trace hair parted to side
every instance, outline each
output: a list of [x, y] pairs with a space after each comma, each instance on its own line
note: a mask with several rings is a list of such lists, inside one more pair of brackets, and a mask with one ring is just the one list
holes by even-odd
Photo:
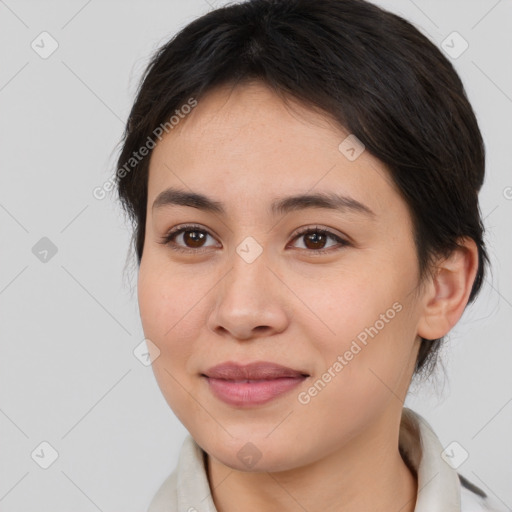
[[[193, 98], [197, 101], [216, 86], [260, 80], [283, 98], [291, 97], [310, 108], [320, 110], [362, 141], [368, 151], [388, 166], [393, 181], [409, 207], [413, 223], [421, 279], [431, 272], [436, 257], [449, 255], [464, 237], [473, 239], [478, 246], [479, 264], [469, 301], [473, 301], [481, 288], [488, 259], [483, 237], [484, 229], [478, 202], [478, 193], [483, 183], [485, 168], [485, 148], [475, 115], [458, 74], [442, 52], [406, 20], [363, 0], [248, 0], [211, 11], [190, 23], [157, 51], [146, 69], [124, 132], [116, 179], [119, 198], [133, 225], [133, 245], [140, 265], [144, 246], [147, 199], [148, 169], [151, 152], [128, 172], [118, 172], [138, 149], [142, 147], [157, 128], [169, 121], [170, 116]], [[434, 368], [442, 339], [422, 340], [414, 373], [428, 375]]]

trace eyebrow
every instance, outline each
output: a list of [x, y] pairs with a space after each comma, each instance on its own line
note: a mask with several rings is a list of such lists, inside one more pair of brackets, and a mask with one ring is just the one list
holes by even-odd
[[[374, 218], [376, 215], [369, 207], [353, 198], [348, 196], [339, 194], [332, 192], [318, 192], [310, 194], [309, 193], [294, 195], [275, 199], [270, 206], [270, 213], [275, 216], [280, 214], [281, 215], [294, 211], [310, 208], [314, 208], [361, 213]], [[170, 187], [159, 194], [153, 203], [152, 208], [153, 209], [176, 205], [190, 207], [209, 212], [221, 215], [225, 215], [226, 211], [222, 203], [203, 194], [199, 193], [186, 191]]]

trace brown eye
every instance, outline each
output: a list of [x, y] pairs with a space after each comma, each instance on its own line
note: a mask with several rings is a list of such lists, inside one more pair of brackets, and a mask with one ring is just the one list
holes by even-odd
[[196, 230], [192, 231], [193, 230], [186, 230], [182, 232], [183, 234], [183, 240], [186, 245], [193, 248], [197, 248], [202, 246], [207, 236], [204, 232]]
[[[173, 250], [180, 252], [191, 253], [200, 253], [205, 252], [211, 245], [204, 245], [209, 237], [214, 238], [210, 233], [199, 226], [191, 225], [174, 227], [159, 243], [169, 246]], [[313, 228], [309, 227], [299, 232], [293, 240], [303, 240], [303, 247], [294, 246], [299, 249], [303, 249], [308, 253], [318, 255], [324, 254], [351, 244], [329, 230], [317, 227]], [[334, 242], [329, 246], [329, 240]]]
[[[329, 252], [332, 247], [336, 248], [336, 245], [341, 246], [347, 246], [350, 244], [337, 235], [328, 230], [317, 227], [315, 228], [307, 228], [298, 233], [294, 240], [298, 240], [302, 239], [304, 247], [303, 248], [309, 252], [316, 253]], [[326, 245], [330, 239], [336, 242], [336, 243], [326, 248]]]
[[211, 246], [205, 245], [205, 241], [211, 236], [209, 232], [197, 226], [192, 225], [190, 226], [183, 226], [173, 229], [166, 235], [163, 238], [159, 243], [166, 245], [177, 251], [186, 252], [203, 252], [200, 250]]
[[312, 232], [303, 236], [305, 242], [306, 248], [316, 250], [323, 249], [326, 243], [328, 237], [324, 233]]

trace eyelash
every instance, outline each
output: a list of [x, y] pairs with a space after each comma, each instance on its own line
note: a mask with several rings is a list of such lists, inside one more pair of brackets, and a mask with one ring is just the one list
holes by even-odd
[[[191, 231], [198, 231], [206, 234], [212, 236], [209, 232], [198, 225], [182, 225], [170, 230], [158, 243], [169, 246], [174, 251], [191, 254], [189, 253], [201, 254], [207, 251], [209, 248], [186, 248], [175, 243], [172, 239], [183, 233]], [[325, 249], [299, 249], [307, 252], [313, 255], [319, 255], [326, 254], [334, 250], [338, 250], [346, 246], [350, 246], [350, 243], [332, 232], [323, 228], [317, 227], [312, 228], [312, 227], [301, 228], [294, 236], [293, 241], [309, 233], [319, 233], [333, 239], [340, 244], [340, 247], [332, 247]]]

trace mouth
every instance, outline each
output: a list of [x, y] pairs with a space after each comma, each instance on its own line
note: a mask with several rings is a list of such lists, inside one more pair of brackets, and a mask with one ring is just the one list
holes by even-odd
[[230, 405], [241, 407], [246, 407], [264, 404], [288, 392], [302, 383], [310, 375], [305, 372], [297, 370], [273, 363], [265, 362], [256, 362], [244, 365], [228, 362], [213, 367], [200, 375], [207, 381], [210, 390], [215, 397]]

